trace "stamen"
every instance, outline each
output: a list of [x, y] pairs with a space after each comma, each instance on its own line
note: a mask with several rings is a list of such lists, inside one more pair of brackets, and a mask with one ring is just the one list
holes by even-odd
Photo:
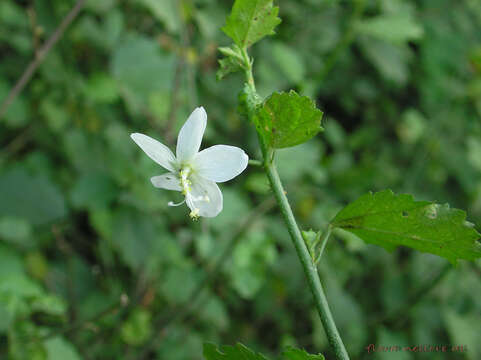
[[190, 213], [189, 215], [193, 220], [197, 220], [199, 216], [199, 210], [198, 208], [194, 208]]
[[185, 203], [185, 198], [184, 200], [178, 203], [171, 202], [173, 201], [168, 202], [168, 206], [174, 207], [179, 206]]

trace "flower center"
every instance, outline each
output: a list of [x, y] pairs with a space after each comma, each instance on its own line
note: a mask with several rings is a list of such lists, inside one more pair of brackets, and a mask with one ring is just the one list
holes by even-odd
[[208, 196], [200, 196], [196, 197], [192, 195], [192, 183], [189, 177], [192, 173], [192, 170], [190, 166], [185, 166], [180, 170], [179, 175], [180, 181], [180, 185], [182, 189], [182, 193], [185, 197], [185, 199], [181, 204], [185, 201], [191, 210], [189, 215], [193, 220], [197, 220], [199, 216], [200, 209], [195, 206], [194, 202], [200, 201], [204, 201], [209, 202], [210, 200]]

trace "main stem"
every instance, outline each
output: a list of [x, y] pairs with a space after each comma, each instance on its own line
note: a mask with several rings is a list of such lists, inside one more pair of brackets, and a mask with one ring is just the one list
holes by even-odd
[[[334, 351], [336, 358], [340, 360], [350, 360], [340, 336], [329, 308], [328, 302], [323, 290], [322, 286], [316, 266], [310, 255], [294, 216], [281, 182], [276, 166], [273, 160], [274, 150], [268, 147], [265, 143], [262, 137], [258, 134], [260, 144], [263, 156], [263, 164], [276, 199], [281, 211], [283, 219], [287, 227], [292, 240], [308, 281], [310, 289], [314, 297], [316, 307], [318, 311], [329, 342]], [[245, 74], [247, 83], [251, 88], [254, 93], [256, 92], [251, 63], [246, 51], [243, 52], [245, 63]]]

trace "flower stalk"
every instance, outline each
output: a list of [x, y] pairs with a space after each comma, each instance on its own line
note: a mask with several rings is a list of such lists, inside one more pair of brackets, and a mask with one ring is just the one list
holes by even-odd
[[[268, 178], [276, 200], [280, 208], [282, 216], [287, 228], [308, 281], [309, 286], [314, 298], [316, 307], [319, 314], [330, 345], [335, 353], [336, 359], [341, 360], [349, 360], [349, 357], [336, 326], [333, 318], [320, 280], [315, 261], [312, 258], [305, 243], [291, 208], [277, 171], [274, 159], [274, 150], [267, 145], [261, 135], [258, 132], [258, 137], [263, 157], [263, 165]], [[244, 66], [244, 71], [247, 83], [253, 93], [256, 93], [255, 84], [252, 69], [252, 62], [249, 58], [246, 49], [243, 49]], [[327, 241], [330, 232], [328, 229], [323, 244]], [[252, 121], [253, 112], [249, 111], [248, 115]]]

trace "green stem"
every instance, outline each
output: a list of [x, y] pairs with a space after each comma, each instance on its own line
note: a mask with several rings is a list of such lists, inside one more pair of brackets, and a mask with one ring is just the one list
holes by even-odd
[[321, 247], [320, 247], [318, 256], [316, 257], [315, 264], [319, 264], [318, 263], [321, 257], [326, 246], [328, 240], [331, 233], [332, 229], [331, 225], [328, 225], [327, 229], [323, 232], [320, 241]]
[[248, 164], [252, 166], [261, 166], [264, 164], [261, 161], [253, 159], [249, 159], [251, 160], [248, 160]]
[[[281, 211], [282, 216], [292, 240], [308, 281], [309, 286], [314, 298], [316, 307], [318, 311], [330, 345], [335, 353], [336, 359], [343, 360], [350, 360], [340, 336], [329, 308], [328, 302], [323, 290], [316, 265], [311, 257], [298, 226], [282, 185], [277, 169], [273, 160], [274, 150], [268, 147], [260, 134], [258, 135], [264, 162], [264, 167], [276, 199]], [[247, 83], [255, 93], [255, 85], [252, 73], [252, 63], [248, 57], [246, 50], [244, 48], [243, 53], [245, 61], [245, 74]], [[248, 115], [252, 118], [252, 113]]]
[[308, 281], [310, 288], [315, 300], [315, 303], [330, 344], [333, 349], [337, 359], [350, 359], [342, 341], [329, 308], [328, 302], [324, 293], [316, 266], [312, 260], [303, 239], [290, 206], [274, 163], [269, 161], [270, 157], [266, 157], [267, 161], [264, 163], [265, 169], [273, 190], [276, 199], [280, 208], [284, 221], [285, 222]]

